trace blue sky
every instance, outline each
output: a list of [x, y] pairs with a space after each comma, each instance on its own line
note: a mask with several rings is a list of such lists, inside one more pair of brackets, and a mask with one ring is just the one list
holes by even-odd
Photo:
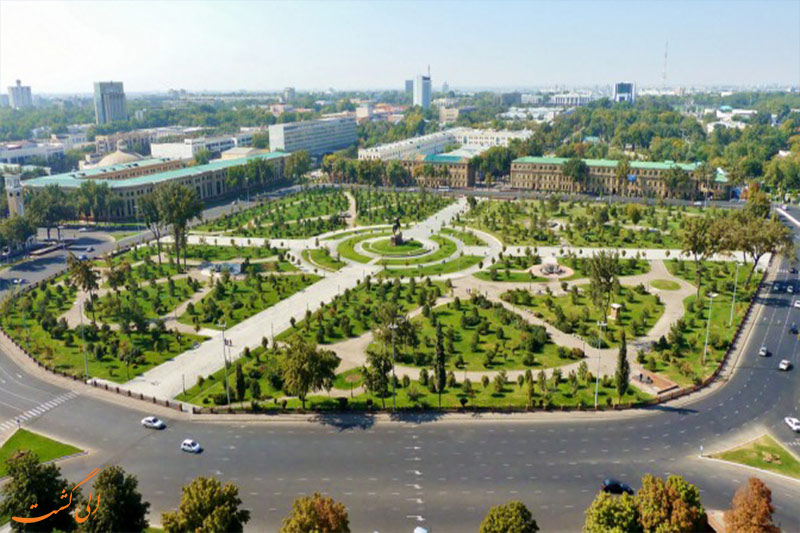
[[453, 87], [514, 87], [605, 84], [624, 79], [643, 85], [660, 84], [665, 41], [669, 40], [668, 85], [749, 84], [800, 84], [800, 0], [771, 1], [549, 2], [371, 2], [147, 1], [60, 2], [0, 0], [0, 87], [4, 88], [19, 77], [37, 93], [90, 92], [93, 80], [122, 80], [128, 92], [185, 88], [191, 90], [269, 90], [291, 85], [301, 89], [396, 88], [430, 64], [435, 88], [445, 80]]

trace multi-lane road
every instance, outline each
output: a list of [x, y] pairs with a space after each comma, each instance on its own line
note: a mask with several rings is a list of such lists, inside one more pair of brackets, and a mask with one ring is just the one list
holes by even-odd
[[[349, 506], [353, 530], [408, 531], [421, 524], [437, 532], [475, 530], [490, 506], [513, 499], [525, 501], [544, 530], [577, 530], [583, 522], [583, 510], [589, 505], [603, 477], [616, 476], [636, 487], [642, 474], [680, 473], [701, 488], [706, 507], [726, 508], [736, 488], [752, 474], [748, 470], [698, 458], [701, 445], [707, 450], [725, 441], [733, 442], [767, 429], [799, 453], [800, 441], [782, 423], [784, 415], [800, 416], [797, 369], [784, 373], [777, 371], [778, 360], [785, 358], [799, 365], [797, 337], [787, 332], [792, 322], [800, 322], [800, 310], [792, 308], [793, 294], [767, 292], [735, 373], [723, 387], [679, 408], [660, 407], [638, 414], [550, 419], [546, 415], [466, 420], [412, 415], [392, 422], [363, 415], [321, 417], [313, 422], [283, 422], [278, 417], [259, 422], [225, 421], [205, 422], [182, 417], [168, 418], [169, 428], [161, 432], [146, 431], [139, 424], [142, 405], [104, 402], [92, 394], [75, 394], [29, 375], [2, 353], [0, 357], [0, 432], [4, 422], [25, 413], [23, 425], [73, 443], [91, 451], [88, 455], [62, 462], [62, 471], [77, 481], [98, 464], [117, 463], [138, 476], [143, 494], [152, 504], [151, 520], [158, 523], [161, 512], [177, 505], [182, 485], [199, 475], [210, 475], [238, 484], [245, 505], [252, 511], [252, 530], [275, 530], [297, 495], [323, 491]], [[800, 483], [763, 474], [772, 491], [779, 521], [785, 530], [800, 530]], [[772, 265], [778, 281], [798, 283], [786, 260], [776, 260]], [[186, 436], [198, 440], [206, 449], [198, 456], [180, 453], [178, 445]], [[761, 359], [756, 355], [760, 345], [767, 345], [774, 356]], [[800, 228], [795, 228], [795, 239], [800, 244]]]

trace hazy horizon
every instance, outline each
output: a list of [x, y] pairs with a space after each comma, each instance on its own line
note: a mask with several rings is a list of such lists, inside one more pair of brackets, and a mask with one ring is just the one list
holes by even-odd
[[290, 85], [301, 91], [324, 90], [331, 86], [340, 91], [402, 89], [403, 81], [431, 67], [435, 91], [446, 81], [451, 87], [465, 89], [607, 86], [615, 81], [634, 81], [639, 86], [661, 87], [665, 42], [669, 40], [666, 87], [741, 86], [797, 86], [800, 82], [800, 2], [495, 2], [491, 3], [419, 2], [194, 2], [31, 2], [0, 0], [0, 91], [19, 79], [37, 94], [91, 94], [93, 81], [110, 80], [123, 81], [127, 93], [154, 93], [181, 88], [194, 92], [271, 92]]

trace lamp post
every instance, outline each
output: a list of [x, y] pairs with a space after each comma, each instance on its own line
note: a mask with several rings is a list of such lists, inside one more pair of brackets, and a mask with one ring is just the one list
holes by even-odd
[[388, 326], [391, 331], [392, 345], [392, 407], [393, 413], [396, 409], [396, 382], [395, 365], [396, 359], [395, 336], [395, 332], [398, 327], [396, 323], [393, 322]]
[[[594, 406], [596, 410], [598, 406], [599, 381], [600, 367], [600, 360], [601, 338], [602, 338], [600, 333], [598, 333], [598, 353], [597, 358], [598, 362], [596, 370], [596, 383], [594, 399]], [[607, 323], [602, 321], [598, 321], [597, 325], [601, 330], [607, 326]]]
[[[85, 329], [83, 323], [83, 315], [86, 301], [84, 297], [83, 303], [80, 309], [80, 319], [82, 339], [82, 349], [84, 357], [85, 371], [85, 378], [88, 382], [89, 376], [88, 361], [88, 357], [86, 347], [85, 333]], [[26, 342], [27, 340], [27, 329], [26, 331]]]
[[709, 293], [709, 311], [707, 323], [707, 327], [705, 339], [705, 343], [703, 352], [702, 357], [701, 368], [705, 366], [710, 329], [710, 324], [711, 316], [712, 312], [713, 300], [718, 295], [715, 293]]
[[738, 270], [741, 264], [737, 262], [736, 267], [735, 283], [734, 287], [733, 298], [731, 306], [730, 316], [729, 323], [729, 328], [732, 324], [733, 319], [736, 296], [738, 281]]
[[230, 406], [230, 395], [228, 379], [228, 361], [225, 353], [226, 343], [225, 335], [226, 321], [220, 324], [222, 328], [222, 332], [223, 348], [222, 353], [224, 362], [225, 374], [225, 385], [227, 401], [228, 406]]

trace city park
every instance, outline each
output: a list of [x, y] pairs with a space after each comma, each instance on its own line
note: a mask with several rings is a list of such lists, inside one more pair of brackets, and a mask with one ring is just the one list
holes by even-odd
[[[492, 200], [437, 195], [430, 192], [321, 187], [307, 189], [246, 208], [232, 206], [230, 212], [155, 241], [93, 261], [71, 258], [66, 273], [7, 299], [0, 325], [18, 344], [48, 368], [122, 389], [205, 408], [234, 411], [409, 409], [588, 409], [642, 405], [708, 381], [719, 367], [759, 286], [766, 259], [788, 247], [786, 229], [764, 220], [763, 201], [753, 197], [741, 210], [657, 203], [606, 203], [555, 198]], [[759, 226], [760, 232], [736, 231]]]

